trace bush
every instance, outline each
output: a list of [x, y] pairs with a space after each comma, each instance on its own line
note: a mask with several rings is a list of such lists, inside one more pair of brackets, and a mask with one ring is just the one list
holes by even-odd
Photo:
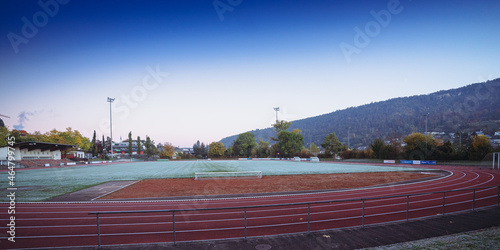
[[352, 150], [347, 150], [343, 152], [341, 156], [344, 159], [349, 159], [356, 158], [356, 152]]
[[309, 158], [313, 156], [309, 151], [308, 149], [304, 148], [301, 150], [302, 151], [298, 153], [298, 156], [302, 158]]

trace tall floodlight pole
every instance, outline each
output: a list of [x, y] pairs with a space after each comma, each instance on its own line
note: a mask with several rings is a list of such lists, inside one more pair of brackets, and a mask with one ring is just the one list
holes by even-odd
[[427, 139], [427, 132], [428, 134], [427, 129], [427, 125], [428, 115], [431, 113], [427, 113], [424, 115], [426, 118], [425, 132], [426, 144], [425, 153], [425, 157], [427, 157], [427, 142], [428, 144]]
[[278, 123], [278, 115], [279, 107], [277, 107], [273, 109], [276, 111], [276, 123]]
[[111, 106], [112, 102], [116, 99], [114, 98], [109, 98], [108, 96], [107, 100], [110, 104], [110, 149], [111, 157], [113, 157], [113, 152], [112, 137], [113, 139], [112, 134], [112, 110]]

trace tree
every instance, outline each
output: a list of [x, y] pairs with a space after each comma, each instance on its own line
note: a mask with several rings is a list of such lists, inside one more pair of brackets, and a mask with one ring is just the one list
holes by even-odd
[[436, 147], [436, 156], [438, 160], [450, 160], [454, 158], [455, 154], [455, 150], [451, 142], [450, 141], [446, 141], [445, 143]]
[[[10, 134], [8, 129], [5, 127], [0, 127], [0, 147], [6, 146], [8, 141], [9, 134]], [[15, 141], [16, 143], [18, 142], [16, 141]]]
[[248, 132], [240, 134], [234, 142], [232, 147], [233, 149], [233, 153], [236, 155], [250, 157], [252, 153], [252, 151], [257, 145], [256, 141], [255, 136], [252, 132]]
[[195, 157], [201, 157], [203, 152], [202, 153], [201, 144], [199, 140], [194, 144], [193, 145], [193, 150]]
[[104, 144], [107, 151], [108, 149], [110, 150], [106, 152], [110, 152], [110, 157], [112, 157], [114, 152], [111, 152], [111, 146], [112, 144], [111, 137], [109, 136], [106, 137], [106, 142]]
[[256, 153], [257, 157], [261, 158], [265, 158], [269, 156], [270, 154], [270, 143], [266, 141], [265, 141], [261, 138], [260, 137], [259, 142], [256, 151]]
[[370, 148], [372, 149], [374, 157], [377, 159], [382, 159], [383, 157], [383, 151], [384, 151], [386, 146], [384, 142], [380, 139], [376, 139], [371, 145], [370, 143]]
[[94, 157], [98, 155], [98, 151], [96, 141], [96, 132], [94, 129], [93, 138], [91, 144], [92, 152], [92, 156]]
[[148, 157], [148, 158], [153, 156], [154, 155], [158, 153], [158, 150], [156, 146], [155, 148], [154, 142], [153, 140], [152, 142], [149, 136], [146, 136], [145, 147], [145, 152]]
[[483, 159], [486, 155], [487, 154], [491, 152], [492, 148], [490, 141], [490, 138], [487, 137], [483, 135], [477, 135], [473, 137], [473, 141], [471, 147], [469, 147], [469, 159], [472, 160], [478, 161]]
[[335, 133], [331, 133], [325, 137], [322, 144], [320, 145], [325, 149], [325, 153], [332, 156], [335, 155], [340, 154], [338, 153], [347, 149], [347, 147], [340, 142], [337, 137]]
[[131, 130], [128, 135], [128, 151], [129, 151], [128, 153], [131, 158], [133, 150], [132, 139], [132, 135]]
[[304, 158], [310, 158], [312, 155], [309, 149], [304, 147], [303, 147], [301, 151], [298, 154], [299, 157]]
[[[406, 158], [411, 160], [415, 159], [424, 160], [433, 157], [431, 157], [435, 150], [435, 144], [434, 140], [430, 134], [427, 135], [427, 141], [425, 136], [420, 133], [413, 133], [405, 137], [403, 141], [406, 143], [403, 150]], [[425, 147], [427, 143], [427, 148]]]
[[107, 149], [105, 141], [105, 138], [103, 134], [102, 137], [102, 158], [107, 159], [108, 159], [107, 153]]
[[175, 147], [169, 142], [165, 142], [163, 145], [163, 149], [159, 154], [160, 158], [166, 159], [165, 158], [171, 159], [172, 157], [175, 153]]
[[140, 136], [138, 136], [137, 139], [137, 154], [140, 155], [142, 151], [142, 148]]
[[213, 142], [207, 147], [209, 148], [208, 153], [209, 156], [215, 158], [220, 158], [224, 156], [226, 150], [224, 146], [221, 142]]
[[206, 158], [208, 155], [208, 148], [202, 141], [200, 149], [200, 153], [202, 158]]
[[277, 142], [270, 148], [271, 154], [276, 154], [280, 157], [290, 157], [294, 156], [300, 152], [303, 147], [304, 142], [303, 137], [300, 133], [302, 132], [298, 129], [294, 129], [291, 133], [286, 130], [291, 127], [291, 122], [283, 121], [277, 121], [273, 126], [276, 132], [277, 137], [271, 137], [270, 139]]
[[276, 143], [276, 148], [277, 152], [279, 152], [281, 157], [292, 157], [299, 153], [303, 147], [304, 144], [303, 137], [300, 133], [296, 131], [292, 132], [285, 131], [281, 131], [278, 135], [278, 143]]
[[318, 148], [314, 143], [311, 143], [309, 147], [309, 150], [312, 155], [317, 156], [320, 152], [319, 146]]
[[[278, 136], [282, 131], [285, 131], [291, 126], [291, 122], [288, 122], [283, 120], [281, 121], [277, 121], [275, 125], [274, 123], [273, 126]], [[278, 141], [278, 138], [273, 137], [269, 138], [274, 141]]]
[[467, 160], [469, 156], [469, 154], [468, 150], [471, 146], [473, 141], [471, 136], [469, 136], [469, 134], [465, 132], [457, 131], [455, 134], [455, 139], [453, 140], [454, 152], [454, 157], [452, 158], [459, 160]]
[[233, 156], [233, 149], [232, 147], [228, 147], [225, 153], [226, 157], [228, 157], [228, 158]]

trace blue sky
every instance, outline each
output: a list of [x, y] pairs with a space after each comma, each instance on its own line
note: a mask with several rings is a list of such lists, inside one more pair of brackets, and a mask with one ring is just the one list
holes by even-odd
[[273, 107], [280, 107], [279, 119], [294, 120], [314, 116], [346, 108], [397, 97], [431, 93], [500, 77], [500, 36], [498, 32], [500, 5], [499, 1], [422, 1], [418, 0], [382, 1], [266, 1], [262, 0], [152, 1], [98, 1], [58, 0], [24, 1], [0, 0], [0, 82], [1, 86], [0, 113], [12, 117], [3, 119], [8, 128], [21, 127], [30, 132], [71, 127], [90, 137], [95, 129], [98, 135], [109, 135], [109, 104], [106, 97], [113, 97], [113, 139], [125, 138], [129, 131], [144, 138], [147, 134], [156, 142], [169, 142], [179, 146], [190, 146], [198, 140], [208, 143], [253, 129], [270, 127], [276, 117]]

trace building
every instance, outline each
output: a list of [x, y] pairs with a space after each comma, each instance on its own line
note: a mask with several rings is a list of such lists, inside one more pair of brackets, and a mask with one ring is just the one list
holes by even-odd
[[[120, 142], [114, 143], [113, 144], [113, 154], [129, 154], [129, 143], [128, 139]], [[141, 144], [141, 148], [142, 149], [138, 150], [137, 140], [132, 140], [132, 155], [141, 154], [143, 154], [145, 147], [145, 140], [141, 140], [140, 142]]]
[[[60, 144], [54, 143], [36, 142], [30, 141], [28, 142], [22, 142], [14, 144], [12, 148], [14, 148], [14, 157], [16, 161], [25, 160], [47, 159], [52, 160], [61, 160], [62, 158], [63, 152], [72, 149], [77, 149], [76, 145]], [[0, 159], [3, 160], [8, 159], [8, 146], [0, 147]]]

